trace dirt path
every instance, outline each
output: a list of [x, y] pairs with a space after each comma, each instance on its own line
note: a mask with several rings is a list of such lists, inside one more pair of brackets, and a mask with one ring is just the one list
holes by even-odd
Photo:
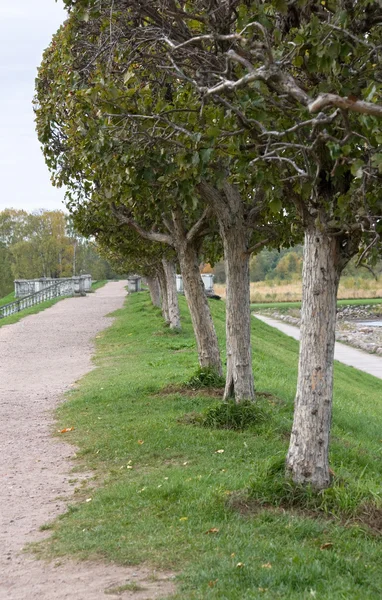
[[73, 489], [69, 482], [72, 457], [75, 451], [74, 447], [50, 436], [54, 425], [52, 411], [62, 399], [62, 394], [79, 378], [91, 370], [92, 340], [98, 332], [112, 324], [106, 315], [122, 306], [126, 293], [123, 282], [114, 282], [83, 298], [67, 299], [42, 312], [0, 329], [0, 600], [99, 600], [114, 596], [105, 595], [105, 591], [133, 582], [145, 588], [138, 592], [125, 591], [120, 597], [138, 600], [159, 598], [170, 593], [174, 589], [170, 574], [154, 574], [147, 568], [124, 568], [113, 565], [68, 562], [54, 564], [36, 560], [20, 552], [27, 543], [40, 540], [47, 535], [39, 531], [40, 526], [65, 511], [66, 502], [62, 498], [70, 499]]

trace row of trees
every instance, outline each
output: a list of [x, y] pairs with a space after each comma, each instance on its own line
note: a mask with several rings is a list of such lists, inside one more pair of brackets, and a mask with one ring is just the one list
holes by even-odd
[[56, 185], [67, 185], [69, 208], [80, 231], [93, 234], [116, 255], [130, 253], [140, 270], [157, 276], [168, 259], [179, 262], [198, 345], [200, 363], [222, 372], [219, 348], [199, 274], [199, 258], [211, 262], [224, 255], [227, 281], [227, 366], [225, 398], [255, 400], [250, 339], [249, 264], [251, 255], [263, 247], [289, 246], [304, 239], [303, 302], [299, 370], [293, 427], [286, 468], [296, 482], [309, 483], [320, 490], [330, 484], [328, 454], [332, 399], [332, 372], [337, 291], [340, 274], [353, 255], [364, 261], [368, 253], [378, 254], [381, 207], [379, 190], [382, 164], [379, 125], [382, 75], [379, 70], [381, 8], [379, 2], [338, 0], [319, 3], [308, 0], [223, 0], [179, 2], [171, 0], [65, 0], [70, 16], [45, 53], [37, 80], [36, 109], [38, 134]]
[[101, 257], [94, 244], [86, 240], [75, 232], [71, 220], [61, 211], [42, 211], [31, 213], [21, 210], [7, 209], [0, 212], [0, 298], [12, 291], [14, 279], [23, 278], [54, 277], [61, 277], [70, 276], [81, 273], [91, 273], [94, 279], [105, 279], [115, 277], [115, 272], [106, 259]]

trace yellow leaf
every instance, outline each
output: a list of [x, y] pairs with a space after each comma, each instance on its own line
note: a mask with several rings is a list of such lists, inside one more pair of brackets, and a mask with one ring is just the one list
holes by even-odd
[[320, 550], [324, 550], [331, 549], [333, 547], [333, 543], [327, 542], [329, 543], [323, 543], [325, 544], [321, 545]]
[[272, 567], [271, 563], [267, 562], [269, 563], [266, 563], [260, 566], [263, 568], [271, 569]]
[[219, 532], [219, 528], [212, 528], [208, 530], [204, 533], [207, 534], [214, 534]]
[[181, 521], [187, 521], [188, 519], [188, 517], [182, 517], [178, 520]]
[[240, 562], [238, 563], [237, 563], [236, 567], [238, 568], [242, 568], [246, 565], [244, 563]]

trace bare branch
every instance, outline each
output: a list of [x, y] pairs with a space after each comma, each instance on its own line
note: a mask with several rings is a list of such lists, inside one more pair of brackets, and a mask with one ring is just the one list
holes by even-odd
[[270, 238], [267, 238], [255, 244], [247, 250], [246, 254], [252, 254], [254, 251], [267, 245], [271, 240]]
[[369, 102], [358, 100], [354, 100], [348, 97], [344, 98], [338, 95], [326, 93], [319, 95], [315, 100], [308, 102], [308, 109], [311, 114], [319, 111], [328, 106], [335, 106], [342, 109], [369, 115], [380, 117], [382, 117], [382, 106]]
[[302, 169], [292, 160], [288, 158], [275, 155], [272, 151], [272, 153], [268, 155], [267, 154], [259, 157], [251, 161], [249, 164], [251, 166], [256, 163], [263, 160], [266, 161], [276, 161], [285, 162], [289, 164], [296, 170], [299, 177], [305, 178], [309, 179], [310, 178], [309, 174]]
[[212, 218], [212, 211], [209, 205], [204, 211], [202, 215], [198, 221], [194, 224], [187, 234], [187, 241], [191, 242], [201, 234], [205, 231], [205, 227], [208, 219]]

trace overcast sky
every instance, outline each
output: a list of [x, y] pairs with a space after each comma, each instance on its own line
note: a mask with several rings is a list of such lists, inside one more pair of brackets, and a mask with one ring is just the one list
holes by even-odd
[[50, 177], [35, 133], [32, 103], [36, 70], [41, 61], [43, 50], [49, 45], [51, 38], [65, 18], [65, 14], [61, 0], [13, 0], [0, 0], [0, 191], [0, 210], [11, 207], [32, 211], [40, 208], [53, 209], [64, 209], [63, 200], [64, 192], [53, 187], [50, 182]]

